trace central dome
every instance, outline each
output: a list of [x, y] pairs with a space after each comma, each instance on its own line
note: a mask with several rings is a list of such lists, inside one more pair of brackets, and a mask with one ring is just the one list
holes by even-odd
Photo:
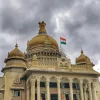
[[58, 45], [56, 41], [57, 40], [55, 40], [51, 37], [46, 34], [40, 34], [30, 40], [28, 43], [28, 47], [30, 47], [34, 45], [40, 44], [44, 44], [47, 43], [51, 45], [54, 45], [58, 50]]
[[58, 50], [58, 46], [57, 41], [48, 35], [47, 35], [45, 27], [46, 23], [45, 25], [44, 21], [40, 22], [39, 23], [39, 29], [40, 27], [38, 35], [33, 38], [29, 41], [28, 42], [27, 46], [29, 47], [27, 48], [30, 48], [39, 44], [42, 45], [40, 44], [44, 45], [45, 45], [45, 44], [55, 48], [57, 50]]

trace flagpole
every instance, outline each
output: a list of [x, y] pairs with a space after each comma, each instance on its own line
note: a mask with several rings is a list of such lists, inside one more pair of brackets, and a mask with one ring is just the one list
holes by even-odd
[[60, 44], [60, 49], [61, 47], [61, 42]]
[[[61, 40], [60, 42], [60, 52], [61, 50]], [[61, 37], [60, 36], [60, 38], [61, 38]]]

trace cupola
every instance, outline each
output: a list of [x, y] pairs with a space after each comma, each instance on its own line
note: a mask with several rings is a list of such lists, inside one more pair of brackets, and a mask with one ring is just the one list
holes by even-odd
[[90, 58], [88, 57], [84, 54], [83, 50], [81, 50], [81, 53], [79, 57], [77, 58], [76, 59], [76, 64], [80, 65], [85, 64], [92, 64]]
[[21, 52], [18, 48], [18, 44], [16, 42], [15, 49], [13, 50], [9, 53], [8, 54], [8, 58], [24, 58], [24, 53]]
[[8, 52], [8, 56], [5, 60], [6, 66], [1, 70], [4, 71], [5, 69], [14, 68], [19, 68], [26, 69], [26, 62], [25, 58], [24, 53], [21, 52], [18, 47], [18, 44], [16, 44], [14, 50], [12, 50], [9, 54]]

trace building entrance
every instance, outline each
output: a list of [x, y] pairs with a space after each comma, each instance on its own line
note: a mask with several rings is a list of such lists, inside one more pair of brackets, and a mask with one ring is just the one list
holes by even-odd
[[58, 94], [51, 94], [50, 96], [51, 100], [58, 100]]

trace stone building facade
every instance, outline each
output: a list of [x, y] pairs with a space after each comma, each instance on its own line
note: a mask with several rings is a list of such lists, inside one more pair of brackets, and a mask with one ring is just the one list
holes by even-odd
[[27, 53], [22, 53], [19, 49], [17, 44], [15, 45], [15, 49], [8, 53], [8, 57], [5, 60], [6, 65], [2, 68], [2, 72], [4, 73], [3, 77], [0, 78], [0, 100], [100, 100], [100, 85], [98, 77], [100, 76], [100, 73], [96, 72], [93, 68], [94, 64], [91, 62], [90, 58], [85, 55], [82, 49], [80, 55], [80, 56], [76, 58], [76, 62], [75, 64], [71, 64], [71, 60], [61, 51], [63, 50], [59, 50], [58, 43], [53, 38], [48, 35], [45, 28], [46, 25], [43, 21], [39, 23], [39, 31], [38, 35], [32, 38], [27, 44]]

